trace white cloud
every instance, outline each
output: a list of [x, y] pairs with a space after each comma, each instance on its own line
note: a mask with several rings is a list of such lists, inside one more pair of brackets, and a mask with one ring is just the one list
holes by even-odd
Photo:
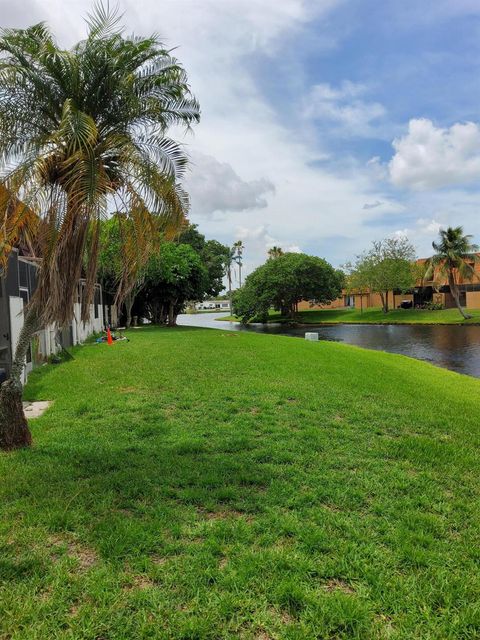
[[375, 128], [379, 121], [387, 114], [383, 105], [377, 102], [369, 102], [358, 98], [368, 90], [365, 85], [345, 80], [338, 88], [326, 83], [317, 84], [312, 89], [306, 101], [305, 116], [318, 120], [327, 120], [336, 124], [339, 130], [349, 135], [363, 136], [367, 137], [377, 135]]
[[266, 197], [267, 193], [274, 193], [275, 189], [273, 183], [264, 178], [248, 181], [243, 180], [234, 170], [231, 165], [225, 162], [220, 162], [213, 157], [196, 151], [192, 158], [191, 172], [186, 182], [186, 187], [191, 197], [191, 207], [193, 215], [211, 215], [217, 212], [239, 212], [251, 209], [258, 209], [265, 208], [268, 203]]
[[393, 145], [395, 153], [389, 164], [390, 178], [395, 186], [409, 188], [415, 190], [426, 190], [455, 185], [468, 184], [478, 180], [480, 175], [480, 126], [472, 122], [454, 124], [449, 128], [437, 128], [429, 119], [414, 119], [409, 122], [408, 133], [403, 137], [394, 140]]

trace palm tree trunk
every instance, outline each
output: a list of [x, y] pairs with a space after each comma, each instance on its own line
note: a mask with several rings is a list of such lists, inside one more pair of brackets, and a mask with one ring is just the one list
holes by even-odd
[[231, 267], [230, 265], [228, 267], [227, 274], [229, 289], [229, 293], [230, 313], [232, 316], [233, 312], [233, 308], [232, 291], [232, 282]]
[[38, 329], [38, 319], [36, 313], [30, 309], [27, 312], [21, 332], [17, 343], [13, 362], [9, 379], [3, 383], [0, 389], [0, 450], [10, 450], [30, 446], [32, 442], [31, 434], [24, 414], [22, 402], [22, 383], [21, 379], [26, 357], [31, 340]]
[[460, 303], [459, 295], [459, 291], [452, 271], [450, 271], [448, 276], [450, 291], [455, 301], [457, 307], [460, 313], [464, 319], [468, 319], [472, 317], [472, 316], [465, 314], [465, 313]]

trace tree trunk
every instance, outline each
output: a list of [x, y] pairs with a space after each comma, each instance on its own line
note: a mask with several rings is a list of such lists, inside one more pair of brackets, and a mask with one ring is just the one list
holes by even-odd
[[388, 296], [386, 301], [384, 293], [380, 292], [379, 293], [382, 303], [382, 309], [383, 313], [387, 313], [388, 311]]
[[452, 272], [450, 270], [448, 279], [449, 281], [450, 292], [454, 298], [457, 307], [460, 313], [464, 319], [468, 319], [473, 317], [465, 313], [460, 303], [459, 296], [459, 291]]
[[38, 329], [38, 320], [35, 312], [29, 310], [26, 315], [16, 348], [10, 376], [2, 385], [0, 391], [0, 450], [10, 450], [30, 446], [32, 442], [31, 434], [24, 414], [22, 402], [22, 384], [21, 379], [26, 357], [31, 340]]
[[132, 315], [131, 314], [134, 301], [134, 297], [131, 293], [126, 296], [125, 300], [126, 318], [126, 328], [130, 328], [132, 319]]
[[171, 326], [175, 326], [176, 324], [175, 303], [177, 301], [170, 301], [169, 305], [168, 314], [168, 325]]

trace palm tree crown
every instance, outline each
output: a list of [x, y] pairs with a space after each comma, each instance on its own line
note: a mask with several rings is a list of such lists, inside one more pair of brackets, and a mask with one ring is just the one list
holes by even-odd
[[[25, 202], [25, 210], [35, 210], [42, 219], [40, 224], [42, 265], [36, 294], [32, 302], [43, 322], [65, 324], [71, 319], [71, 310], [85, 255], [87, 260], [84, 308], [86, 315], [93, 290], [99, 246], [99, 223], [109, 210], [122, 211], [138, 225], [144, 223], [144, 236], [180, 226], [188, 208], [188, 198], [179, 185], [188, 160], [181, 146], [166, 136], [167, 127], [178, 124], [189, 125], [199, 120], [199, 107], [189, 90], [185, 72], [155, 36], [143, 39], [124, 36], [118, 16], [99, 5], [88, 19], [88, 36], [70, 50], [60, 49], [48, 28], [41, 23], [24, 30], [2, 30], [0, 38], [0, 162], [3, 168], [1, 183], [15, 201]], [[8, 218], [12, 203], [0, 201], [0, 222]]]
[[465, 235], [462, 226], [456, 227], [449, 227], [445, 230], [439, 230], [440, 242], [432, 242], [432, 246], [436, 253], [427, 261], [427, 276], [434, 277], [436, 272], [443, 279], [448, 278], [449, 274], [456, 272], [463, 280], [472, 280], [475, 274], [475, 265], [479, 260], [477, 253], [479, 247], [471, 241], [472, 235]]
[[472, 235], [464, 235], [463, 228], [459, 226], [454, 228], [450, 227], [445, 230], [439, 230], [440, 241], [431, 243], [436, 253], [426, 263], [425, 279], [430, 280], [438, 279], [443, 282], [447, 280], [450, 290], [460, 314], [466, 319], [470, 317], [462, 309], [458, 284], [459, 277], [463, 280], [472, 280], [476, 274], [475, 267], [479, 260], [477, 253], [478, 246], [471, 242]]
[[269, 259], [274, 259], [283, 255], [284, 255], [284, 252], [282, 248], [278, 246], [273, 246], [268, 250], [267, 254], [268, 252]]

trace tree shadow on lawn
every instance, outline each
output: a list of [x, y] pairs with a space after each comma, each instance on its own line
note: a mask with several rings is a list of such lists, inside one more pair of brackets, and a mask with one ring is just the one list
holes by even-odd
[[222, 520], [236, 520], [251, 521], [252, 514], [261, 512], [265, 491], [276, 475], [269, 465], [251, 466], [243, 453], [233, 456], [221, 450], [206, 447], [194, 440], [171, 443], [133, 444], [124, 447], [106, 446], [94, 439], [89, 445], [62, 446], [59, 441], [16, 453], [17, 460], [7, 478], [2, 491], [4, 501], [9, 503], [14, 513], [27, 513], [29, 520], [49, 532], [76, 532], [98, 551], [105, 560], [114, 561], [129, 557], [161, 552], [167, 542], [191, 535], [191, 527], [200, 527], [220, 513]]

